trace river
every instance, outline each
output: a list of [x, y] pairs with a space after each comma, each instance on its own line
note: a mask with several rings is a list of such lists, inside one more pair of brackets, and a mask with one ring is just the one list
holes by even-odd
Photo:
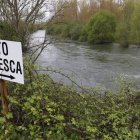
[[[72, 77], [72, 79], [76, 81], [79, 85], [84, 85], [87, 87], [97, 87], [101, 85], [99, 84], [103, 84], [102, 88], [103, 90], [110, 89], [113, 85], [114, 87], [114, 83], [113, 76], [117, 77], [124, 76], [129, 80], [136, 81], [137, 84], [140, 84], [140, 49], [134, 48], [131, 46], [127, 48], [122, 47], [118, 44], [114, 43], [108, 44], [96, 45], [70, 40], [65, 39], [58, 41], [55, 43], [50, 44], [42, 53], [38, 59], [36, 63], [40, 65], [42, 65], [42, 69], [44, 69], [48, 66], [50, 66], [54, 69], [63, 68], [63, 73], [69, 73]], [[68, 84], [72, 83], [67, 79], [59, 74], [54, 74], [53, 75], [58, 82], [60, 80]], [[44, 32], [45, 31], [41, 30], [33, 34], [37, 37], [42, 37], [44, 34]]]

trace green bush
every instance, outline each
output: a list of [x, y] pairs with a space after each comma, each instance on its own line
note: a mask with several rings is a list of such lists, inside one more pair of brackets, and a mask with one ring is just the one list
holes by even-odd
[[122, 17], [121, 21], [119, 21], [121, 22], [117, 24], [116, 31], [116, 37], [115, 35], [116, 39], [116, 43], [117, 42], [122, 46], [126, 47], [129, 46], [130, 42], [129, 38], [130, 34], [129, 28], [125, 20], [126, 19]]
[[77, 24], [73, 26], [70, 30], [70, 38], [76, 40], [78, 40], [81, 34], [81, 33], [83, 26], [81, 24]]
[[47, 31], [49, 35], [50, 34], [53, 35], [55, 31], [54, 31], [57, 25], [55, 24], [54, 24], [50, 26]]
[[48, 30], [48, 34], [55, 35], [61, 35], [62, 31], [64, 27], [64, 25], [59, 25], [55, 24], [51, 26], [50, 26]]
[[131, 23], [130, 34], [130, 40], [132, 44], [135, 44], [139, 46], [140, 44], [140, 23], [139, 25], [140, 21], [140, 3], [138, 4], [137, 4], [134, 12], [131, 19]]
[[19, 41], [19, 37], [17, 35], [15, 31], [10, 25], [10, 24], [7, 23], [6, 25], [4, 22], [0, 21], [0, 39], [7, 40], [15, 41]]
[[76, 40], [78, 40], [81, 34], [81, 31], [83, 26], [82, 25], [77, 23], [71, 22], [71, 23], [63, 25], [59, 25], [55, 24], [51, 26], [50, 27], [48, 31], [48, 34], [54, 35], [58, 35], [64, 37]]
[[79, 39], [79, 40], [83, 41], [85, 40], [90, 43], [106, 43], [113, 42], [114, 40], [114, 36], [116, 25], [116, 19], [115, 15], [114, 15], [108, 11], [106, 10], [101, 10], [101, 11], [97, 13], [90, 18], [82, 31], [81, 35]]
[[87, 41], [87, 37], [88, 35], [86, 29], [86, 27], [83, 27], [81, 32], [81, 36], [79, 37], [79, 41], [83, 41], [86, 42]]
[[26, 33], [28, 32], [25, 33], [25, 29], [24, 25], [25, 27], [24, 23], [25, 25], [24, 21], [20, 20], [22, 21], [19, 21], [18, 26], [19, 24], [19, 31], [17, 31], [13, 28], [11, 24], [7, 22], [0, 21], [0, 39], [14, 41], [18, 41], [22, 43], [22, 50], [23, 52], [27, 52], [27, 51], [29, 48], [29, 44], [28, 40], [29, 42], [29, 37], [26, 36], [25, 38], [25, 34], [29, 35], [28, 36], [34, 32], [38, 30], [39, 27], [35, 24], [34, 23], [34, 27], [32, 24], [29, 24], [27, 28], [32, 32], [28, 33], [30, 32]]
[[[9, 112], [6, 117], [9, 118], [9, 123], [5, 126], [3, 115], [0, 111], [0, 140], [6, 140], [6, 134], [9, 133], [10, 135], [10, 140], [52, 140], [119, 140], [139, 140], [140, 138], [140, 90], [135, 90], [134, 83], [127, 82], [122, 76], [121, 81], [122, 88], [116, 93], [108, 90], [98, 94], [99, 88], [93, 88], [93, 91], [89, 90], [85, 90], [82, 86], [83, 91], [79, 92], [72, 88], [68, 88], [66, 85], [57, 83], [50, 77], [48, 73], [37, 74], [36, 71], [37, 66], [29, 64], [28, 60], [24, 61], [24, 67], [25, 83], [24, 85], [8, 82], [7, 81], [8, 93], [9, 106], [8, 104]], [[54, 71], [60, 73], [60, 70], [52, 70], [49, 66], [45, 71]], [[2, 107], [0, 104], [0, 108], [2, 111]]]
[[64, 26], [61, 36], [64, 37], [72, 38], [71, 37], [71, 33], [70, 33], [74, 26], [76, 26], [76, 23], [72, 22], [70, 23], [68, 23], [68, 24]]

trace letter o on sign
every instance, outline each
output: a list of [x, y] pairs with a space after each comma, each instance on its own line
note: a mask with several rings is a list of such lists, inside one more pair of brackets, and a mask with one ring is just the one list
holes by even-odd
[[8, 47], [6, 42], [3, 42], [2, 45], [2, 50], [4, 55], [8, 55]]

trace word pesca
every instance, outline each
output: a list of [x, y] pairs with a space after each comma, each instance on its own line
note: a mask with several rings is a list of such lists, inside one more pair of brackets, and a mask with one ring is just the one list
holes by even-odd
[[[13, 73], [17, 73], [18, 75], [18, 73], [22, 74], [21, 66], [20, 62], [17, 61], [16, 63], [14, 60], [9, 60], [0, 58], [0, 70], [2, 70], [3, 72], [3, 70], [7, 72], [10, 71]], [[2, 52], [0, 52], [0, 55], [2, 53], [6, 56], [8, 56], [9, 52], [8, 51], [8, 46], [6, 42], [2, 42], [1, 48], [2, 46]]]

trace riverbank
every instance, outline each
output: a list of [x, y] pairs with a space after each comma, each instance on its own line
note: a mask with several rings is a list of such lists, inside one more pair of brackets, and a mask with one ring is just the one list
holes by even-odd
[[[58, 39], [69, 39], [75, 41], [85, 42], [85, 43], [88, 41], [80, 39], [81, 33], [82, 35], [82, 32], [83, 28], [85, 27], [77, 23], [72, 23], [74, 22], [70, 23], [66, 25], [59, 25], [55, 24], [51, 26], [50, 27], [48, 30], [48, 35], [52, 35], [58, 37]], [[134, 48], [138, 48], [138, 49], [140, 48], [139, 45], [134, 44], [131, 43], [131, 41], [128, 41], [130, 42], [125, 44], [124, 42], [124, 45], [116, 38], [115, 37], [114, 43], [116, 43], [122, 46], [123, 47], [127, 48], [129, 47]], [[98, 44], [110, 44], [105, 42], [103, 43], [97, 43]], [[91, 44], [96, 45], [96, 43], [94, 44], [92, 43], [88, 43]], [[116, 37], [115, 34], [114, 32], [114, 36]], [[138, 44], [140, 43], [137, 43]]]
[[[27, 139], [52, 140], [64, 140], [62, 139], [71, 140], [84, 140], [93, 139], [97, 140], [102, 139], [106, 140], [117, 139], [136, 139], [136, 140], [140, 139], [140, 120], [139, 115], [140, 110], [139, 105], [140, 100], [139, 99], [139, 89], [134, 90], [135, 84], [133, 83], [127, 82], [125, 78], [121, 76], [122, 88], [115, 92], [108, 90], [105, 91], [100, 94], [97, 93], [97, 89], [89, 92], [88, 90], [84, 89], [83, 91], [79, 92], [72, 88], [68, 88], [65, 84], [60, 85], [55, 83], [48, 73], [37, 74], [36, 71], [37, 65], [29, 65], [28, 60], [24, 61], [25, 84], [24, 85], [12, 83], [8, 82], [8, 89], [9, 111], [8, 115], [9, 123], [5, 127], [4, 119], [2, 113], [0, 113], [0, 125], [1, 123], [0, 132], [0, 139], [5, 139], [7, 131], [10, 135], [10, 140], [21, 139]], [[0, 105], [1, 111], [2, 109]]]

